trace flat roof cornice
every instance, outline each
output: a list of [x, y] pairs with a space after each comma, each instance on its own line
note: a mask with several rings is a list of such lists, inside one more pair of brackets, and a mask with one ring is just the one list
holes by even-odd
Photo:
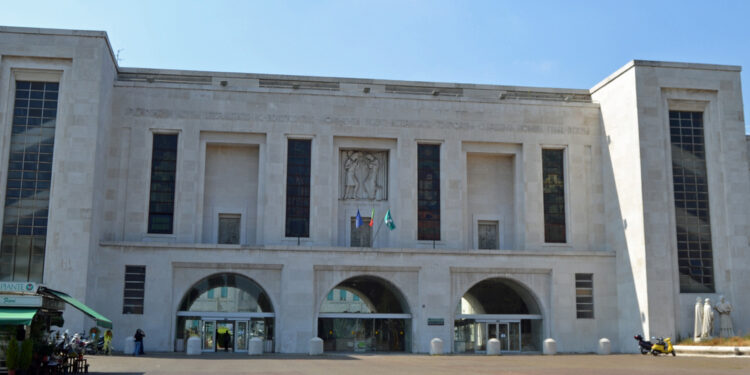
[[640, 66], [645, 67], [669, 68], [676, 69], [705, 70], [715, 71], [736, 72], [741, 72], [742, 66], [730, 65], [704, 64], [700, 63], [669, 62], [665, 61], [640, 60], [632, 60], [598, 83], [589, 90], [591, 95], [614, 80], [632, 68]]
[[584, 89], [558, 88], [526, 86], [517, 86], [482, 84], [439, 82], [415, 81], [380, 79], [339, 77], [313, 76], [289, 75], [254, 73], [226, 72], [185, 70], [121, 67], [118, 71], [123, 74], [138, 75], [167, 75], [201, 77], [256, 79], [272, 79], [329, 82], [334, 82], [354, 84], [367, 84], [398, 85], [443, 88], [457, 88], [483, 90], [523, 91], [565, 94], [577, 94], [588, 95], [590, 90]]
[[5, 26], [0, 25], [0, 33], [32, 34], [41, 35], [50, 35], [65, 36], [80, 37], [103, 38], [108, 48], [111, 60], [114, 65], [116, 70], [119, 71], [119, 67], [111, 44], [109, 40], [108, 35], [105, 31], [91, 30], [56, 29], [48, 28], [31, 28], [27, 27]]

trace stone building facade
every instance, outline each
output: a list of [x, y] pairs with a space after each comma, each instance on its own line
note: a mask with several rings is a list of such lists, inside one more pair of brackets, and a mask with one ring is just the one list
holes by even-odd
[[[499, 338], [506, 352], [539, 352], [543, 338], [553, 337], [562, 352], [595, 352], [599, 337], [611, 338], [614, 351], [634, 352], [633, 334], [691, 337], [695, 296], [717, 300], [721, 294], [734, 304], [735, 331], [744, 334], [750, 330], [750, 257], [748, 239], [750, 182], [739, 67], [633, 60], [591, 89], [565, 89], [144, 69], [118, 67], [105, 32], [0, 27], [0, 216], [3, 220], [0, 280], [36, 281], [71, 294], [114, 321], [115, 337], [124, 338], [140, 328], [147, 332], [147, 351], [182, 350], [187, 336], [201, 337], [203, 350], [246, 350], [249, 337], [262, 337], [266, 352], [303, 353], [312, 337], [323, 337], [326, 351], [387, 351], [428, 352], [431, 338], [442, 338], [447, 352], [482, 352], [489, 338]], [[77, 311], [65, 312], [66, 327], [80, 331], [94, 324]]]

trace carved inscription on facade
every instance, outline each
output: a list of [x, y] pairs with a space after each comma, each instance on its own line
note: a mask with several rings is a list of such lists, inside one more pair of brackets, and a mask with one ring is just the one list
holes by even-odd
[[387, 189], [388, 151], [342, 150], [340, 154], [340, 194], [339, 198], [345, 200], [349, 199], [356, 200], [387, 200]]
[[155, 118], [159, 119], [170, 118], [196, 120], [196, 119], [216, 121], [239, 121], [256, 123], [303, 125], [317, 124], [355, 127], [364, 126], [371, 128], [376, 127], [409, 128], [422, 128], [468, 130], [484, 130], [520, 134], [549, 134], [560, 135], [564, 134], [586, 136], [599, 134], [598, 122], [592, 125], [566, 126], [531, 123], [515, 124], [479, 121], [474, 122], [438, 120], [375, 119], [371, 118], [273, 114], [253, 113], [221, 112], [161, 109], [125, 108], [124, 115], [139, 118]]

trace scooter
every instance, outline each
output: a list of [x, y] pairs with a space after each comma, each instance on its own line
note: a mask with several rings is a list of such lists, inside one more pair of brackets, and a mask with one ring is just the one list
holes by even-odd
[[676, 356], [673, 346], [671, 342], [671, 338], [667, 337], [668, 338], [661, 338], [661, 337], [657, 339], [657, 342], [652, 345], [651, 352], [652, 355], [657, 356], [660, 354], [672, 354], [672, 356]]
[[651, 342], [643, 339], [642, 335], [639, 334], [633, 337], [638, 341], [640, 352], [641, 354], [645, 355], [651, 352], [653, 345]]

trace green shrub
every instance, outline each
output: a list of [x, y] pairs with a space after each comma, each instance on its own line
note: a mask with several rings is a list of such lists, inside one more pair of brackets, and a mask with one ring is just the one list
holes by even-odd
[[19, 347], [18, 342], [14, 336], [12, 336], [8, 344], [6, 351], [5, 350], [6, 356], [6, 367], [10, 370], [15, 370], [19, 369]]
[[27, 370], [31, 365], [33, 353], [33, 345], [32, 340], [28, 339], [22, 342], [20, 355], [18, 363], [19, 369], [23, 370]]

